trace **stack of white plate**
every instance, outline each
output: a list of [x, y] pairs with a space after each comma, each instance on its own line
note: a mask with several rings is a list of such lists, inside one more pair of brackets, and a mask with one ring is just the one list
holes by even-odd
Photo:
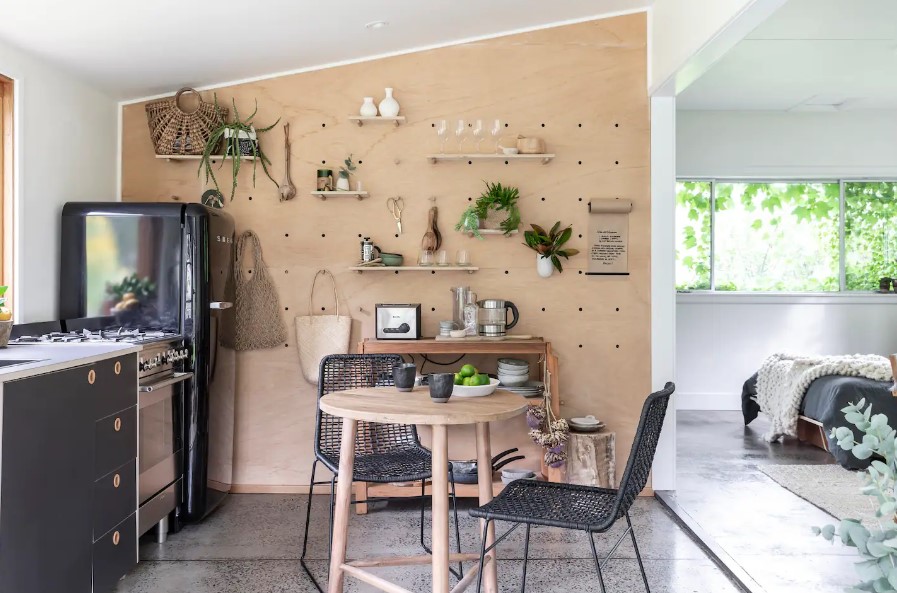
[[544, 390], [544, 383], [540, 381], [528, 381], [523, 384], [515, 387], [502, 387], [502, 388], [527, 398], [533, 398], [542, 397]]
[[520, 479], [529, 479], [531, 480], [536, 478], [535, 472], [525, 469], [509, 468], [501, 469], [501, 479], [503, 484], [507, 485], [511, 482]]
[[567, 420], [570, 429], [575, 432], [597, 432], [605, 428], [605, 424], [601, 421], [597, 419], [592, 415], [587, 415], [589, 416], [572, 418]]
[[498, 359], [498, 377], [503, 387], [518, 387], [523, 385], [529, 381], [529, 363], [524, 360], [507, 358]]

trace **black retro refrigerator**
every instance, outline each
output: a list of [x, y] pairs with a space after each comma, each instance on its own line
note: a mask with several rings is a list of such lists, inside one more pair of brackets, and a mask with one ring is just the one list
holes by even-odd
[[149, 203], [71, 203], [64, 205], [61, 224], [60, 319], [107, 316], [109, 310], [103, 307], [102, 296], [110, 280], [135, 276], [138, 281], [151, 282], [155, 296], [151, 314], [124, 319], [109, 318], [110, 324], [181, 333], [191, 354], [187, 370], [195, 373], [184, 394], [184, 490], [178, 513], [180, 520], [198, 521], [215, 508], [231, 489], [233, 473], [235, 358], [232, 342], [234, 316], [233, 299], [234, 221], [227, 213], [197, 204]]

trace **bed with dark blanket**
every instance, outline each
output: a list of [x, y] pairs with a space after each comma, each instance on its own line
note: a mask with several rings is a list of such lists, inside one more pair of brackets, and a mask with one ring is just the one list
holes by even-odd
[[[850, 469], [863, 469], [869, 465], [870, 460], [861, 461], [855, 458], [851, 452], [842, 450], [828, 437], [833, 427], [844, 426], [854, 428], [847, 423], [841, 410], [847, 405], [865, 399], [867, 404], [871, 404], [873, 413], [882, 413], [888, 416], [890, 427], [897, 427], [897, 397], [893, 397], [890, 390], [892, 383], [887, 381], [877, 381], [867, 378], [839, 376], [824, 376], [811, 383], [801, 403], [800, 415], [822, 423], [829, 450], [841, 466]], [[760, 408], [756, 401], [757, 373], [744, 383], [742, 395], [742, 409], [745, 425], [750, 424], [758, 415]]]

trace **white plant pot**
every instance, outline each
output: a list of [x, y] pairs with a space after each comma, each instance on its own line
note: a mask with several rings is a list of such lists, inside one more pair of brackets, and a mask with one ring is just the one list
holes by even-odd
[[391, 88], [385, 88], [386, 97], [379, 103], [379, 112], [382, 117], [394, 117], [398, 116], [400, 108], [399, 103], [392, 97], [393, 89]]
[[364, 97], [364, 102], [360, 108], [359, 113], [362, 117], [372, 117], [377, 116], [378, 112], [377, 107], [373, 101], [373, 97]]
[[336, 186], [336, 190], [341, 191], [350, 191], [350, 183], [348, 177], [339, 176], [337, 180]]
[[536, 256], [536, 266], [537, 272], [541, 278], [546, 278], [551, 277], [554, 271], [554, 267], [552, 262], [550, 258], [545, 258], [538, 254]]

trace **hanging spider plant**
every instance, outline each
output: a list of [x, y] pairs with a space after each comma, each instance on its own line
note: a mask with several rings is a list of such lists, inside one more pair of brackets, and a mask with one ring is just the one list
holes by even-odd
[[[280, 118], [269, 126], [262, 128], [254, 128], [252, 122], [258, 110], [256, 99], [254, 111], [245, 120], [241, 120], [234, 100], [232, 99], [234, 118], [233, 123], [223, 123], [213, 130], [206, 144], [200, 163], [198, 171], [198, 176], [205, 172], [205, 180], [207, 184], [211, 180], [219, 194], [221, 193], [219, 185], [212, 168], [212, 160], [216, 158], [222, 160], [218, 168], [223, 167], [225, 159], [220, 154], [213, 154], [223, 139], [226, 139], [225, 155], [231, 155], [232, 169], [232, 182], [230, 199], [233, 200], [237, 186], [239, 173], [243, 158], [251, 159], [253, 168], [252, 184], [255, 188], [257, 163], [260, 163], [266, 176], [279, 188], [279, 185], [270, 174], [268, 167], [272, 162], [263, 152], [257, 139], [257, 135], [269, 131], [279, 123]], [[256, 140], [250, 142], [252, 153], [244, 155], [241, 150], [240, 141], [241, 134], [251, 137], [256, 134]], [[217, 94], [214, 98], [215, 109], [220, 113], [217, 100]]]

